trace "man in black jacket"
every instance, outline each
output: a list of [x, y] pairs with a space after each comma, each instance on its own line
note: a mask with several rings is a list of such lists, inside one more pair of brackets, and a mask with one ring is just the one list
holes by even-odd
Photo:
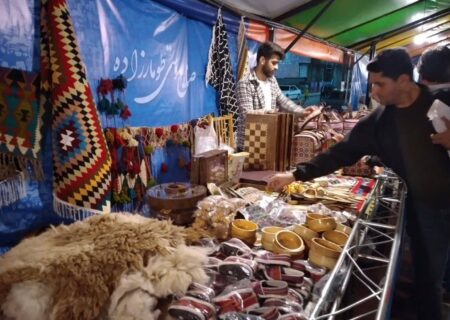
[[360, 121], [343, 141], [306, 163], [300, 163], [294, 172], [277, 174], [269, 180], [269, 188], [279, 190], [285, 185], [297, 180], [305, 181], [331, 173], [340, 168], [354, 163], [365, 155], [377, 155], [386, 166], [391, 168], [404, 179], [408, 187], [407, 216], [407, 231], [411, 238], [411, 248], [415, 272], [415, 284], [417, 291], [417, 302], [419, 319], [441, 319], [442, 281], [450, 240], [450, 159], [445, 148], [441, 145], [432, 143], [430, 136], [435, 133], [432, 124], [427, 118], [427, 112], [433, 101], [433, 97], [425, 86], [417, 84], [413, 81], [413, 67], [409, 56], [404, 49], [390, 49], [380, 53], [368, 64], [369, 80], [372, 85], [372, 93], [382, 105]]
[[[425, 51], [421, 56], [418, 63], [418, 70], [422, 83], [428, 86], [435, 99], [439, 99], [450, 107], [450, 48], [443, 46], [439, 46], [437, 47], [431, 48]], [[448, 129], [442, 133], [434, 134], [432, 138], [433, 143], [439, 144], [443, 145], [446, 149], [450, 149], [450, 120], [443, 119]]]
[[[450, 106], [450, 49], [445, 46], [438, 46], [426, 50], [421, 56], [417, 65], [421, 83], [427, 85], [434, 98], [440, 100], [449, 106]], [[440, 144], [450, 151], [450, 119], [443, 119], [447, 127], [446, 131], [432, 135], [432, 142], [436, 144]], [[445, 292], [444, 299], [447, 303], [450, 301], [450, 262], [447, 258], [447, 264], [444, 279], [444, 288]]]

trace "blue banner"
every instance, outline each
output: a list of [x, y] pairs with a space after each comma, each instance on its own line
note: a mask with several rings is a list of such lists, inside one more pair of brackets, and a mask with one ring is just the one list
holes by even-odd
[[[129, 126], [143, 126], [154, 127], [186, 122], [212, 112], [217, 113], [215, 90], [205, 84], [205, 75], [212, 32], [212, 26], [199, 21], [192, 20], [181, 14], [160, 4], [147, 0], [103, 0], [87, 1], [67, 0], [91, 86], [95, 90], [101, 78], [114, 78], [121, 74], [128, 79], [125, 101], [129, 106], [133, 115], [125, 124]], [[14, 1], [0, 1], [0, 66], [39, 72], [39, 0], [16, 0]], [[66, 222], [52, 212], [52, 188], [50, 178], [43, 183], [29, 181], [27, 197], [9, 206], [0, 208], [0, 255], [2, 250], [13, 245], [30, 232], [46, 227], [51, 223], [55, 224]], [[168, 148], [156, 151], [152, 164], [154, 176], [161, 182], [187, 180], [186, 171], [181, 170], [177, 165], [180, 155], [187, 163], [189, 159], [189, 149], [176, 150]], [[43, 159], [45, 175], [51, 177], [52, 164], [51, 157], [50, 135], [45, 135], [45, 145], [43, 149]], [[173, 169], [166, 173], [160, 173], [159, 168], [163, 161]], [[229, 35], [230, 47], [235, 57], [235, 35]], [[216, 9], [209, 15], [214, 16]], [[115, 123], [120, 127], [123, 123]]]
[[96, 2], [69, 1], [71, 11], [87, 70], [90, 83], [95, 88], [101, 78], [114, 78], [121, 74], [127, 79], [126, 101], [133, 115], [127, 122], [128, 126], [157, 126], [185, 122], [212, 112], [217, 112], [214, 89], [206, 86], [204, 80], [211, 36], [211, 27], [203, 23], [191, 20], [178, 13], [152, 1], [96, 0]]

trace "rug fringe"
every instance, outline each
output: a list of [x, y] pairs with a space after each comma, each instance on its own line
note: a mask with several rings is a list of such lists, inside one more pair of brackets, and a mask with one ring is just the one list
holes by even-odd
[[[102, 211], [93, 209], [86, 208], [74, 205], [57, 198], [56, 194], [53, 194], [53, 206], [55, 213], [64, 218], [76, 220], [83, 220], [94, 215], [105, 214], [110, 213], [110, 209], [106, 211]], [[108, 204], [108, 208], [110, 208], [109, 206]], [[109, 205], [109, 200], [108, 203]]]
[[19, 172], [15, 175], [0, 181], [0, 207], [6, 206], [19, 200], [26, 196], [26, 183], [25, 176], [23, 172]]
[[6, 153], [0, 152], [0, 164], [3, 166], [7, 166], [16, 169], [24, 173], [28, 179], [29, 174], [27, 173], [31, 173], [32, 177], [40, 181], [44, 181], [44, 174], [42, 166], [42, 163], [40, 159], [35, 159], [17, 155]]

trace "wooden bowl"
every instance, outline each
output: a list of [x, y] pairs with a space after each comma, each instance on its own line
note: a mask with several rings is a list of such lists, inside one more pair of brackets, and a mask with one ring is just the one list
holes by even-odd
[[179, 183], [172, 183], [165, 186], [165, 190], [167, 194], [174, 194], [185, 193], [188, 189], [186, 185]]
[[308, 248], [312, 247], [311, 246], [311, 242], [313, 238], [319, 237], [319, 234], [316, 232], [308, 228], [306, 225], [297, 224], [295, 225], [294, 226], [294, 232], [298, 234], [304, 241]]
[[286, 254], [298, 257], [302, 256], [305, 248], [304, 243], [301, 237], [292, 231], [287, 230], [283, 230], [276, 233], [273, 244], [273, 253]]
[[342, 248], [336, 244], [324, 239], [319, 238], [315, 238], [313, 239], [312, 240], [311, 249], [309, 250], [313, 250], [317, 253], [323, 256], [334, 258], [338, 258], [341, 252], [342, 252]]
[[255, 223], [251, 221], [243, 219], [237, 219], [231, 222], [231, 236], [234, 237], [238, 238], [243, 241], [247, 244], [249, 245], [253, 245], [255, 243], [256, 239], [256, 232], [258, 229], [258, 225]]
[[269, 251], [272, 251], [274, 239], [277, 232], [284, 230], [284, 228], [275, 226], [267, 226], [269, 227], [265, 227], [262, 229], [261, 242], [263, 248]]
[[326, 216], [322, 214], [316, 213], [308, 213], [306, 217], [306, 223], [307, 225], [310, 221], [322, 218], [325, 218]]
[[306, 224], [312, 230], [319, 233], [330, 230], [334, 230], [336, 226], [336, 222], [334, 218], [330, 217], [323, 217], [325, 218], [321, 218], [312, 220]]
[[348, 239], [348, 235], [343, 232], [335, 230], [331, 230], [327, 231], [322, 234], [322, 238], [329, 241], [334, 243], [342, 247], [345, 245]]
[[316, 252], [315, 250], [311, 249], [309, 253], [308, 260], [310, 262], [314, 265], [325, 268], [329, 270], [332, 270], [336, 264], [338, 258], [334, 258], [323, 256]]

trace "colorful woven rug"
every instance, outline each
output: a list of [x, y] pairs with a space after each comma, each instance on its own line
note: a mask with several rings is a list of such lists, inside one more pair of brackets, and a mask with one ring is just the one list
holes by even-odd
[[65, 217], [76, 219], [82, 219], [90, 215], [110, 212], [111, 180], [110, 176], [111, 160], [91, 90], [87, 78], [79, 47], [67, 4], [65, 0], [41, 0], [41, 73], [42, 77], [41, 92], [41, 103], [51, 106], [52, 116], [53, 166], [54, 210], [59, 214]]
[[39, 78], [38, 74], [12, 69], [0, 68], [0, 164], [4, 167], [11, 167], [15, 173], [15, 168], [25, 172], [28, 167], [33, 167], [33, 172], [37, 178], [42, 179], [43, 175], [40, 156], [41, 146], [41, 138], [42, 118], [44, 109], [40, 108], [38, 98]]

